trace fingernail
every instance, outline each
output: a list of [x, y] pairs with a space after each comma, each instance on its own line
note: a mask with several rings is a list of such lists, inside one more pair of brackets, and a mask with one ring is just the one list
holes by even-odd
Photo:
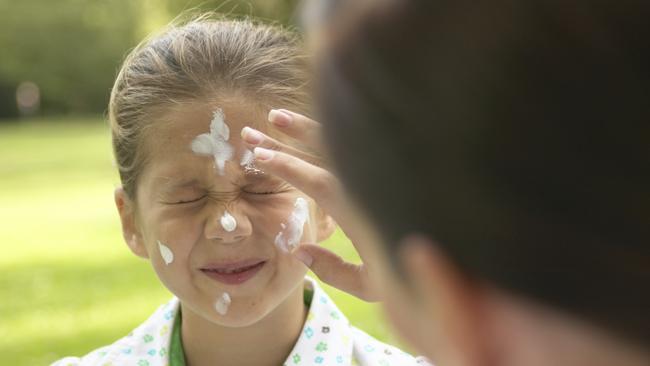
[[292, 115], [284, 110], [272, 109], [268, 115], [268, 121], [279, 127], [285, 127], [291, 124], [293, 119]]
[[294, 257], [304, 264], [308, 267], [312, 267], [311, 266], [313, 262], [313, 257], [306, 252], [304, 251], [299, 250], [295, 252], [294, 253]]
[[271, 160], [273, 157], [275, 152], [272, 150], [267, 149], [259, 147], [255, 147], [254, 150], [255, 159], [259, 161], [264, 161]]
[[263, 134], [260, 132], [249, 127], [244, 127], [241, 132], [241, 135], [245, 142], [256, 145], [261, 143], [263, 139]]

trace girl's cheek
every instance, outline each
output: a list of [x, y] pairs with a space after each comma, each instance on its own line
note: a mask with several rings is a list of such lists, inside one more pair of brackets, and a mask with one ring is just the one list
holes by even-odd
[[150, 259], [154, 269], [162, 283], [173, 293], [177, 296], [182, 297], [186, 297], [190, 294], [187, 282], [192, 275], [190, 268], [192, 264], [191, 255], [196, 243], [198, 243], [203, 232], [202, 226], [199, 220], [191, 215], [186, 217], [178, 217], [157, 221], [154, 226], [150, 240]]
[[173, 268], [175, 263], [186, 262], [194, 243], [198, 241], [203, 232], [201, 222], [196, 215], [162, 215], [151, 223], [147, 241], [149, 245], [149, 250], [150, 256], [156, 267], [160, 270], [165, 271]]
[[289, 195], [284, 195], [280, 198], [278, 194], [277, 197], [268, 197], [264, 200], [263, 197], [248, 201], [244, 204], [247, 206], [245, 210], [253, 227], [253, 231], [263, 238], [270, 239], [271, 243], [277, 234], [281, 229], [282, 224], [291, 211], [292, 205], [292, 201]]

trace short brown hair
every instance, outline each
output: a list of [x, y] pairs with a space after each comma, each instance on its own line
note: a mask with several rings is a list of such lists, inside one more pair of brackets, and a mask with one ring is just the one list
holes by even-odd
[[267, 103], [307, 113], [309, 101], [307, 64], [300, 38], [293, 32], [276, 25], [265, 24], [248, 18], [230, 20], [211, 13], [201, 15], [188, 21], [170, 25], [160, 34], [144, 40], [126, 58], [117, 77], [111, 94], [108, 116], [112, 132], [113, 149], [123, 188], [129, 197], [134, 198], [139, 175], [146, 161], [146, 155], [142, 146], [144, 131], [153, 123], [153, 116], [175, 103], [213, 97], [225, 94], [243, 94], [261, 103]]

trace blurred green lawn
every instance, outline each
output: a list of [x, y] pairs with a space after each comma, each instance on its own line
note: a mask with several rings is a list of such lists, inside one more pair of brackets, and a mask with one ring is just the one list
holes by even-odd
[[[122, 242], [117, 215], [112, 200], [114, 187], [119, 183], [112, 162], [108, 128], [99, 118], [20, 121], [0, 124], [0, 365], [46, 365], [63, 356], [84, 354], [93, 349], [122, 337], [144, 320], [162, 303], [172, 296], [158, 281], [148, 263], [133, 256]], [[325, 287], [352, 323], [385, 342], [395, 343], [377, 305], [364, 303], [334, 289]], [[357, 259], [352, 246], [338, 231], [325, 245], [349, 259]]]

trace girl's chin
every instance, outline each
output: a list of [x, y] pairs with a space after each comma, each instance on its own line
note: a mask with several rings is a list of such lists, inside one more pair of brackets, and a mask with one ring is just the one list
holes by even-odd
[[[180, 298], [182, 302], [213, 324], [225, 327], [238, 328], [250, 326], [262, 320], [270, 314], [282, 307], [291, 306], [292, 300], [286, 302], [291, 298], [295, 299], [296, 306], [303, 306], [302, 286], [307, 269], [297, 268], [289, 273], [285, 271], [279, 273], [275, 271], [274, 263], [268, 263], [253, 276], [254, 277], [240, 285], [226, 285], [209, 277], [202, 273], [197, 274], [199, 281], [181, 286], [183, 289], [192, 288], [199, 288], [201, 293], [189, 293], [185, 290], [176, 292], [170, 286], [170, 290]], [[285, 290], [287, 293], [285, 298], [278, 298]], [[279, 286], [278, 281], [283, 283]]]
[[223, 315], [216, 311], [211, 316], [210, 321], [220, 326], [234, 328], [239, 328], [251, 326], [259, 322], [267, 316], [273, 309], [263, 309], [258, 302], [254, 308], [241, 308], [234, 305], [227, 310]]

